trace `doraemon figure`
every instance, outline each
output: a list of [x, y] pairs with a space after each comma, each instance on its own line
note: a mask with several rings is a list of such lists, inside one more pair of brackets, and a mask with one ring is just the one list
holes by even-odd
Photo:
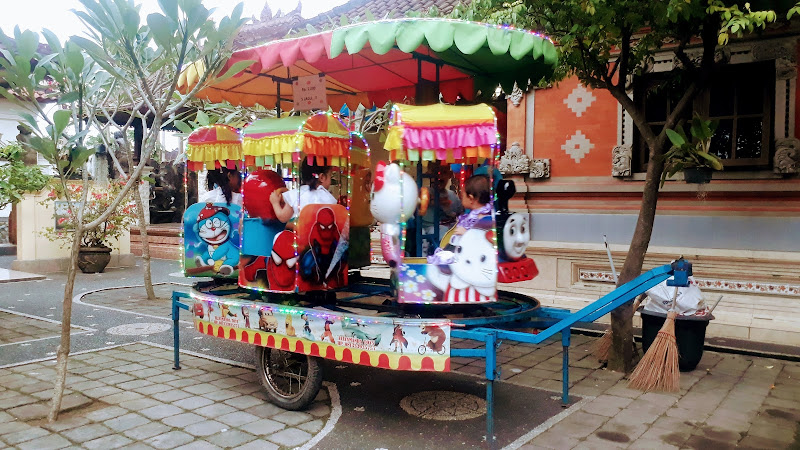
[[459, 241], [455, 251], [455, 260], [448, 266], [453, 273], [449, 275], [442, 272], [438, 265], [428, 265], [428, 279], [437, 288], [443, 292], [443, 300], [448, 303], [483, 303], [496, 301], [497, 265], [497, 258], [491, 230], [474, 228], [466, 231]]
[[194, 226], [194, 230], [202, 242], [201, 247], [202, 253], [195, 257], [195, 262], [198, 267], [209, 266], [209, 270], [223, 276], [232, 275], [239, 260], [239, 249], [230, 239], [232, 231], [232, 226], [229, 216], [230, 212], [228, 208], [216, 206], [211, 203], [207, 203], [197, 216], [197, 221]]

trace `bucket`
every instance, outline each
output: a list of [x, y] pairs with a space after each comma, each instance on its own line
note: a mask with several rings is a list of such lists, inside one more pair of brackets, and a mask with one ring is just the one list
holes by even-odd
[[[704, 348], [706, 329], [710, 320], [714, 319], [713, 315], [709, 314], [705, 316], [678, 316], [675, 321], [675, 332], [679, 356], [679, 370], [685, 372], [694, 370], [701, 360]], [[640, 309], [642, 324], [642, 345], [645, 353], [648, 350], [666, 320], [666, 314], [647, 311]]]

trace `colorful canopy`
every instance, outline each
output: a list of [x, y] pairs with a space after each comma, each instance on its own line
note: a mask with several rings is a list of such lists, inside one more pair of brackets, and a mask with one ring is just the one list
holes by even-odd
[[281, 118], [266, 118], [254, 122], [243, 130], [243, 151], [246, 167], [258, 167], [300, 160], [300, 151], [306, 156], [327, 157], [329, 165], [340, 165], [340, 158], [348, 156], [350, 147], [350, 133], [344, 124], [331, 113], [318, 113], [310, 116], [293, 116]]
[[[270, 108], [275, 106], [279, 91], [283, 110], [291, 109], [292, 87], [291, 82], [295, 77], [325, 74], [328, 104], [336, 110], [346, 103], [353, 107], [361, 103], [370, 108], [371, 104], [383, 105], [388, 99], [397, 102], [417, 97], [416, 86], [439, 79], [439, 90], [446, 102], [453, 103], [459, 97], [472, 100], [476, 92], [492, 93], [499, 83], [510, 93], [515, 83], [522, 89], [552, 74], [557, 62], [557, 53], [553, 43], [547, 38], [533, 32], [506, 27], [470, 22], [442, 19], [407, 18], [362, 23], [316, 34], [272, 42], [256, 47], [235, 52], [220, 73], [225, 73], [237, 62], [254, 61], [249, 67], [233, 77], [211, 84], [197, 94], [215, 103], [224, 100], [247, 107], [257, 104]], [[183, 92], [190, 90], [203, 70], [202, 66], [191, 65], [181, 74], [180, 87]]]
[[437, 160], [452, 162], [470, 162], [491, 157], [498, 138], [494, 112], [490, 106], [483, 104], [468, 106], [454, 106], [442, 104], [419, 106], [396, 104], [393, 109], [393, 120], [388, 132], [385, 148], [390, 151], [390, 160], [428, 161]]
[[199, 171], [205, 169], [217, 169], [221, 167], [237, 168], [242, 158], [242, 140], [237, 129], [227, 125], [216, 124], [198, 128], [189, 135], [187, 147], [187, 166], [189, 170]]

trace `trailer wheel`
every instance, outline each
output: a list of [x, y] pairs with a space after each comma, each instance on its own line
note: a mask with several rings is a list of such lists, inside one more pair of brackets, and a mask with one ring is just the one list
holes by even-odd
[[320, 390], [322, 382], [322, 368], [318, 358], [298, 353], [258, 346], [256, 349], [257, 373], [270, 402], [284, 409], [291, 410], [298, 410], [306, 408], [314, 399]]

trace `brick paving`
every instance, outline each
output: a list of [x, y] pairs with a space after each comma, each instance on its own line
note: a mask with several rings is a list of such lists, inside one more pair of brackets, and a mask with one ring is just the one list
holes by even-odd
[[[67, 447], [105, 448], [292, 448], [307, 442], [324, 427], [332, 409], [325, 389], [314, 404], [305, 412], [287, 412], [267, 402], [251, 370], [186, 355], [182, 357], [183, 371], [172, 371], [171, 351], [140, 344], [72, 356], [65, 407], [70, 408], [54, 425], [44, 422], [54, 372], [50, 361], [0, 370], [0, 447], [43, 449]], [[574, 334], [570, 351], [570, 393], [587, 398], [581, 406], [524, 445], [523, 449], [550, 448], [800, 448], [800, 363], [740, 355], [706, 352], [696, 371], [682, 374], [680, 394], [644, 393], [628, 389], [622, 375], [602, 369], [591, 355], [592, 338]], [[538, 346], [502, 344], [498, 357], [503, 381], [558, 392], [561, 388], [561, 352], [560, 339]], [[156, 286], [160, 300], [148, 301], [135, 289], [114, 291], [115, 295], [88, 294], [83, 301], [158, 316], [169, 316], [168, 299], [175, 285]], [[457, 372], [478, 375], [483, 373], [483, 361], [454, 357], [450, 366]], [[0, 330], [24, 330], [29, 328], [0, 320]]]
[[5, 344], [50, 337], [59, 336], [60, 332], [60, 324], [19, 315], [0, 311], [0, 345]]
[[[652, 449], [800, 448], [800, 363], [742, 355], [705, 352], [697, 370], [681, 374], [681, 392], [676, 394], [658, 393], [645, 393], [627, 388], [627, 380], [620, 374], [603, 369], [590, 353], [594, 338], [574, 334], [570, 351], [570, 393], [590, 397], [580, 408], [524, 445], [523, 449], [647, 448]], [[502, 344], [498, 357], [501, 363], [502, 379], [512, 383], [557, 391], [561, 389], [561, 347], [559, 338], [540, 347]], [[477, 374], [483, 371], [482, 362], [466, 358], [454, 358], [452, 366], [457, 371]]]
[[[173, 291], [178, 290], [185, 290], [189, 289], [175, 284], [162, 284], [154, 286], [154, 291], [157, 297], [155, 300], [149, 300], [146, 295], [143, 288], [139, 287], [131, 288], [124, 288], [112, 291], [113, 292], [110, 296], [108, 291], [87, 294], [82, 299], [83, 302], [93, 305], [105, 306], [158, 317], [171, 317], [171, 296]], [[140, 280], [136, 280], [134, 284], [140, 283]]]
[[[51, 424], [46, 421], [55, 370], [53, 360], [0, 369], [0, 447], [41, 450], [74, 447], [105, 449], [122, 447], [167, 449], [174, 448], [222, 448], [246, 446], [262, 449], [293, 447], [304, 444], [323, 428], [331, 412], [330, 400], [324, 387], [308, 411], [302, 413], [286, 411], [267, 402], [255, 374], [252, 370], [187, 355], [181, 357], [182, 371], [172, 371], [172, 352], [145, 344], [133, 344], [124, 346], [71, 356], [64, 409], [58, 421]], [[152, 369], [149, 373], [138, 362], [147, 360]], [[144, 370], [131, 370], [137, 366]]]

